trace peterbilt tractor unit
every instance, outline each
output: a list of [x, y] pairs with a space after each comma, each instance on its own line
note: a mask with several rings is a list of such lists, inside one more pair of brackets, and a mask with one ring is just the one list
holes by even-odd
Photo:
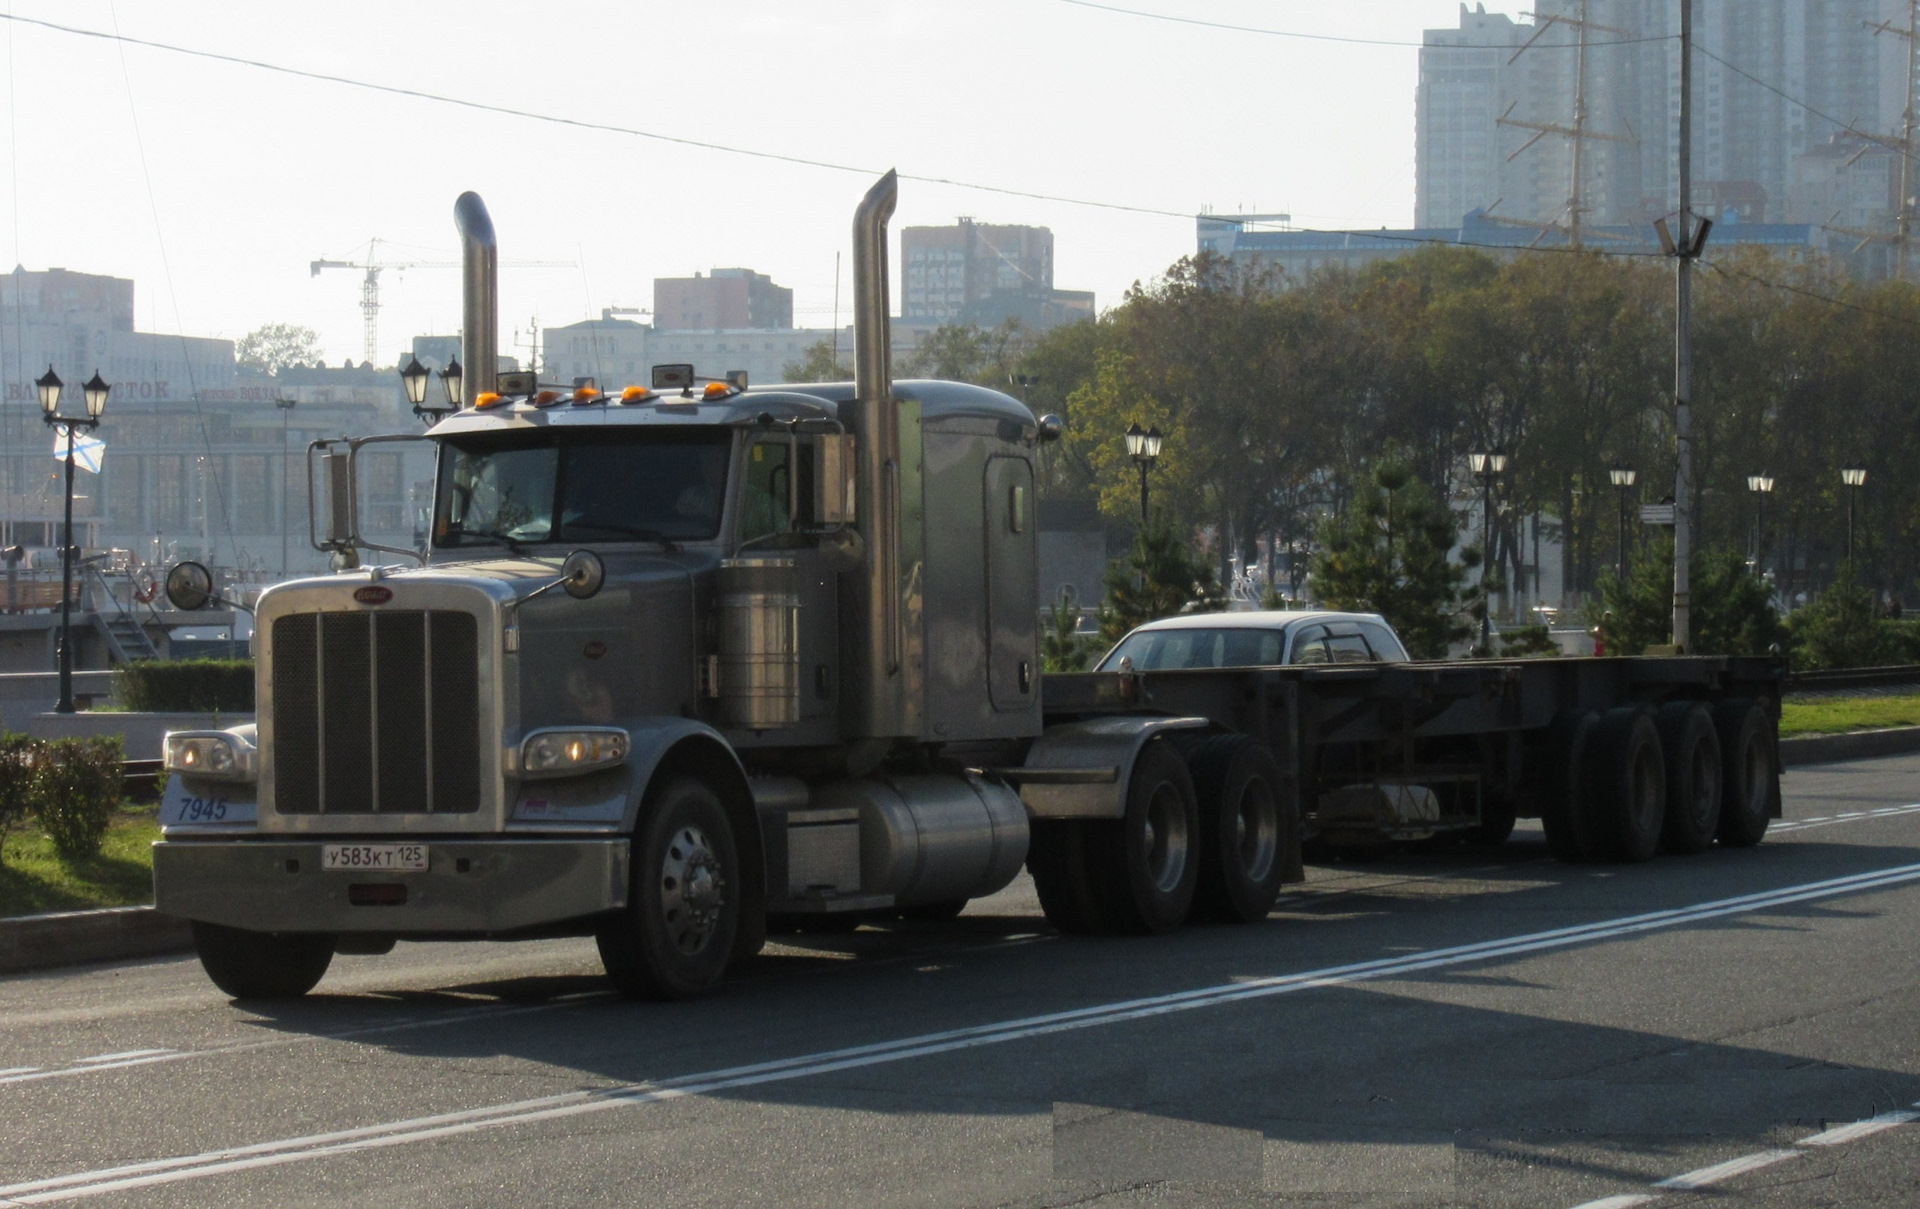
[[[1177, 669], [1040, 676], [1036, 456], [1061, 428], [1003, 393], [957, 382], [890, 380], [886, 250], [897, 181], [891, 172], [871, 188], [855, 213], [856, 381], [756, 388], [656, 366], [647, 384], [549, 386], [497, 366], [496, 241], [486, 207], [470, 192], [455, 203], [464, 256], [462, 407], [420, 436], [437, 446], [436, 494], [426, 550], [385, 552], [358, 537], [354, 460], [371, 438], [318, 442], [309, 452], [316, 535], [338, 570], [272, 587], [257, 602], [257, 721], [231, 730], [173, 732], [154, 871], [158, 909], [190, 920], [199, 957], [214, 983], [237, 998], [300, 996], [319, 981], [335, 953], [385, 953], [398, 941], [593, 935], [614, 986], [639, 998], [693, 996], [761, 948], [769, 927], [953, 914], [1029, 870], [1046, 916], [1065, 932], [1168, 932], [1192, 917], [1259, 921], [1301, 869], [1302, 842], [1363, 847], [1446, 834], [1497, 842], [1518, 816], [1539, 815], [1559, 856], [1618, 860], [1758, 842], [1778, 807], [1778, 662], [1756, 658], [1572, 659]], [[207, 585], [174, 575], [181, 596], [205, 599]]]

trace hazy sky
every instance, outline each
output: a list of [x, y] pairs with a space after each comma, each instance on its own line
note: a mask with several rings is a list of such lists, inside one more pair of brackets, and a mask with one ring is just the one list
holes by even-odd
[[[495, 218], [503, 260], [565, 261], [573, 266], [502, 271], [503, 353], [530, 324], [567, 324], [614, 305], [650, 307], [653, 277], [749, 266], [794, 289], [797, 324], [828, 327], [853, 207], [881, 170], [1162, 213], [1143, 213], [904, 179], [894, 225], [946, 225], [959, 216], [1052, 228], [1058, 287], [1095, 290], [1102, 308], [1193, 249], [1196, 211], [1280, 210], [1315, 228], [1411, 223], [1414, 91], [1421, 30], [1457, 24], [1457, 0], [1117, 0], [1110, 6], [1061, 0], [747, 0], [507, 3], [484, 0], [0, 0], [7, 83], [1, 237], [13, 263], [135, 278], [139, 328], [234, 338], [268, 321], [311, 325], [332, 363], [361, 356], [360, 273], [308, 271], [314, 258], [364, 259], [371, 238], [386, 262], [458, 260], [451, 204], [463, 189], [479, 191]], [[381, 362], [417, 333], [455, 331], [459, 316], [457, 270], [421, 267], [382, 275]], [[180, 52], [184, 49], [447, 98], [398, 95]], [[61, 32], [34, 20], [170, 45], [170, 50]], [[857, 172], [784, 162], [741, 151], [817, 160]], [[1191, 21], [1317, 36], [1289, 38]], [[547, 120], [612, 125], [663, 139]], [[523, 110], [519, 117], [448, 100]]]

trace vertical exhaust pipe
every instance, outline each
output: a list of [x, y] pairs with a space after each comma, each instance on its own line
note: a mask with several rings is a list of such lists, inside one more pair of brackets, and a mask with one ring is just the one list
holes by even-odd
[[463, 406], [472, 407], [479, 394], [496, 388], [498, 316], [497, 272], [497, 247], [494, 228], [486, 206], [478, 194], [470, 191], [462, 193], [455, 204], [455, 216], [462, 243], [462, 314]]
[[859, 439], [856, 497], [860, 500], [857, 523], [867, 557], [857, 581], [857, 599], [848, 616], [864, 625], [864, 633], [843, 644], [850, 655], [845, 718], [851, 738], [884, 738], [906, 734], [909, 711], [901, 665], [903, 639], [900, 600], [900, 438], [897, 409], [890, 391], [891, 379], [888, 225], [897, 201], [897, 174], [891, 170], [871, 187], [856, 210], [853, 225], [853, 272], [855, 288], [855, 400], [852, 426]]

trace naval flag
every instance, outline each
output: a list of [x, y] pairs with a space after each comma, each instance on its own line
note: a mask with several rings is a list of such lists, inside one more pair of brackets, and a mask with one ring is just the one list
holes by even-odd
[[[96, 474], [100, 472], [104, 451], [104, 442], [99, 438], [89, 435], [82, 435], [75, 433], [72, 442], [72, 450], [76, 467]], [[64, 461], [68, 454], [68, 437], [63, 433], [56, 435], [53, 453], [56, 460]]]

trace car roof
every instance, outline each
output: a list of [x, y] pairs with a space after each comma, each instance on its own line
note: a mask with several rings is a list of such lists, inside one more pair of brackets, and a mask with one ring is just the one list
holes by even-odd
[[1200, 629], [1281, 629], [1308, 622], [1363, 621], [1386, 625], [1380, 614], [1319, 610], [1266, 610], [1184, 614], [1144, 623], [1131, 632]]

